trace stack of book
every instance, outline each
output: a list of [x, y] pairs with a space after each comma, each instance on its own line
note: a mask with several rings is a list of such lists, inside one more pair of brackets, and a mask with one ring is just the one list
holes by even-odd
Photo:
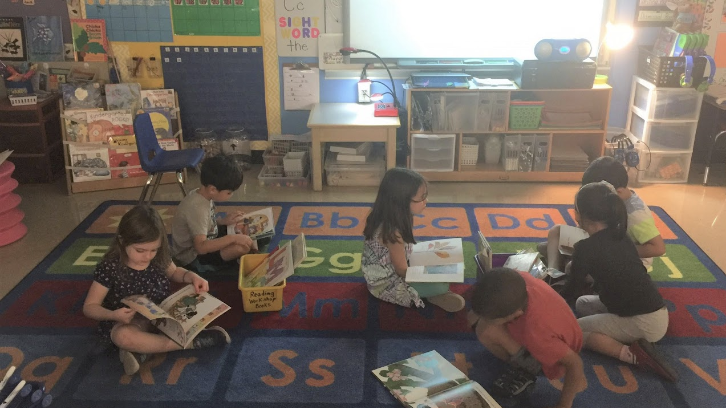
[[371, 152], [372, 144], [371, 142], [355, 142], [353, 143], [340, 143], [332, 145], [329, 148], [331, 152], [336, 153], [336, 160], [340, 162], [347, 162], [364, 163], [368, 161], [368, 158]]
[[587, 154], [582, 150], [580, 146], [572, 144], [558, 146], [552, 149], [550, 164], [550, 172], [584, 172], [589, 165], [589, 159]]

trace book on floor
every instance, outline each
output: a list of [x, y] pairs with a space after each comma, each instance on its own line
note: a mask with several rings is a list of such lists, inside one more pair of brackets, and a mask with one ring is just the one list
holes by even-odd
[[464, 282], [464, 263], [462, 242], [461, 238], [450, 238], [417, 243], [414, 245], [409, 260], [409, 266], [406, 272], [406, 282]]
[[559, 252], [564, 255], [572, 256], [574, 249], [574, 244], [581, 240], [588, 238], [589, 234], [581, 228], [568, 225], [560, 225], [559, 246]]
[[266, 256], [262, 262], [252, 271], [246, 274], [243, 279], [243, 284], [245, 288], [256, 287], [269, 287], [277, 285], [287, 278], [294, 274], [294, 269], [301, 264], [307, 255], [306, 243], [304, 234], [301, 234], [293, 240], [288, 242]]
[[487, 272], [492, 269], [493, 255], [492, 249], [490, 245], [485, 237], [481, 231], [478, 231], [477, 250], [477, 257], [482, 268], [483, 268], [483, 272]]
[[272, 207], [267, 208], [244, 214], [236, 223], [227, 226], [227, 232], [229, 235], [236, 234], [242, 234], [247, 235], [254, 240], [270, 237], [274, 235], [274, 223]]
[[135, 295], [124, 298], [122, 302], [133, 310], [152, 321], [153, 325], [175, 342], [184, 348], [188, 347], [196, 336], [215, 319], [230, 309], [228, 305], [208, 293], [196, 293], [193, 285], [187, 285], [167, 298], [158, 305], [151, 301], [144, 295]]
[[471, 380], [451, 363], [435, 351], [430, 351], [371, 371], [394, 397], [406, 407], [415, 408], [431, 408], [460, 406], [465, 407], [502, 408], [477, 382]]

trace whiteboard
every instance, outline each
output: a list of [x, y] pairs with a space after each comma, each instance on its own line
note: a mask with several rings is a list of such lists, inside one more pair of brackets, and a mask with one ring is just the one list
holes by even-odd
[[[591, 42], [593, 50], [597, 50], [601, 34], [606, 0], [360, 0], [347, 0], [344, 4], [344, 30], [346, 46], [373, 51], [384, 58], [477, 58], [500, 57], [532, 58], [535, 44], [542, 39], [586, 38]], [[352, 58], [371, 58], [365, 54], [352, 54]]]

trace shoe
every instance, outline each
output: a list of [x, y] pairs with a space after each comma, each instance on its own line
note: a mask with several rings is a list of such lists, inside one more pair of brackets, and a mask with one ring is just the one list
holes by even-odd
[[635, 365], [645, 370], [656, 374], [671, 382], [677, 382], [679, 375], [662, 354], [658, 352], [652, 344], [644, 339], [641, 339], [630, 345], [630, 350], [635, 357], [636, 362]]
[[465, 301], [463, 297], [459, 295], [449, 291], [449, 292], [434, 296], [426, 298], [429, 302], [439, 307], [448, 312], [457, 312], [463, 309], [465, 305]]
[[523, 396], [532, 391], [535, 385], [537, 377], [531, 374], [526, 371], [513, 366], [509, 366], [492, 385], [492, 394], [496, 395], [500, 397], [509, 398]]
[[227, 332], [222, 328], [218, 326], [212, 326], [201, 331], [192, 341], [192, 349], [198, 349], [230, 344], [231, 339]]
[[119, 358], [123, 365], [124, 370], [125, 374], [130, 376], [134, 374], [139, 371], [141, 364], [146, 361], [148, 356], [146, 354], [134, 353], [123, 349], [119, 349]]

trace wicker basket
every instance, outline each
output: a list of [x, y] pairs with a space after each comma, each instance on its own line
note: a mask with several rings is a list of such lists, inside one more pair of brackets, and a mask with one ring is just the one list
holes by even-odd
[[472, 137], [464, 137], [461, 148], [461, 165], [476, 165], [478, 161], [479, 147], [477, 139]]
[[536, 102], [511, 102], [509, 114], [509, 129], [535, 129], [539, 128], [541, 117], [541, 113], [545, 103], [541, 101]]
[[284, 155], [276, 154], [269, 148], [263, 152], [263, 159], [264, 165], [269, 166], [283, 166], [283, 161]]
[[10, 96], [9, 99], [12, 106], [32, 105], [37, 104], [37, 96], [35, 95], [28, 95], [24, 96]]

